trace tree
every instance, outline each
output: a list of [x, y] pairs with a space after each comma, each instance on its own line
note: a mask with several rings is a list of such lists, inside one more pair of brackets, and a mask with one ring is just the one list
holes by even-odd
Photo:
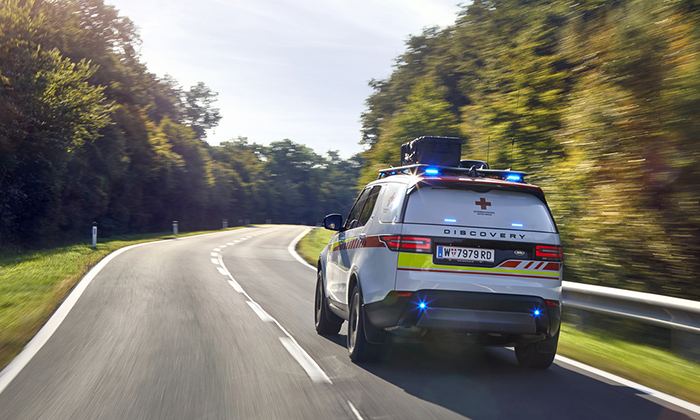
[[206, 139], [206, 130], [216, 127], [221, 118], [218, 108], [212, 106], [217, 99], [218, 93], [214, 92], [201, 81], [184, 93], [184, 103], [186, 108], [183, 122], [191, 127], [195, 134], [200, 139]]
[[58, 50], [45, 51], [35, 42], [42, 29], [43, 18], [32, 14], [33, 2], [8, 1], [0, 11], [0, 49], [3, 59], [0, 63], [0, 146], [3, 152], [0, 162], [0, 241], [5, 242], [16, 240], [19, 234], [33, 235], [41, 231], [49, 234], [57, 229], [61, 222], [61, 194], [66, 182], [64, 178], [69, 164], [76, 156], [77, 150], [94, 141], [99, 135], [99, 130], [110, 123], [111, 105], [105, 102], [103, 88], [92, 86], [87, 82], [97, 70], [86, 61], [73, 62], [62, 56]]

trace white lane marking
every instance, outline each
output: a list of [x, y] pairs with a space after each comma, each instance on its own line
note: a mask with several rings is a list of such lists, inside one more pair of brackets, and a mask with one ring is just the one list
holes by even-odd
[[221, 274], [225, 276], [229, 275], [228, 274], [226, 270], [221, 267], [216, 267], [217, 269], [220, 273]]
[[290, 254], [298, 261], [303, 265], [311, 269], [312, 270], [316, 271], [316, 267], [313, 266], [306, 262], [296, 251], [296, 246], [298, 243], [312, 228], [308, 228], [305, 230], [295, 238], [292, 241], [289, 245], [287, 249]]
[[[284, 343], [289, 342], [291, 346], [299, 350], [296, 351], [287, 349], [307, 373], [314, 382], [323, 382], [332, 384], [331, 380], [312, 358], [303, 349], [289, 332], [274, 318], [268, 315], [270, 319], [286, 336], [286, 342], [284, 336], [279, 339]], [[229, 279], [229, 284], [239, 293], [243, 294], [249, 301], [260, 307], [235, 280], [224, 264], [221, 254], [218, 258], [220, 264], [227, 272]], [[297, 358], [300, 354], [302, 358]]]
[[[229, 283], [237, 293], [245, 294], [245, 292], [239, 284], [234, 280], [228, 280]], [[227, 274], [228, 276], [228, 273]]]
[[[59, 327], [91, 282], [108, 263], [122, 253], [133, 248], [150, 245], [167, 244], [170, 240], [159, 240], [156, 241], [132, 245], [117, 250], [108, 255], [95, 265], [92, 269], [87, 272], [39, 331], [25, 347], [20, 354], [15, 357], [0, 373], [0, 395], [6, 388], [41, 349]], [[184, 240], [188, 240], [225, 233], [229, 233], [229, 231], [224, 231], [184, 237], [179, 237], [171, 240], [179, 242]]]
[[347, 401], [348, 404], [351, 410], [355, 416], [357, 420], [363, 420], [363, 419], [359, 412], [352, 403], [351, 401]]
[[217, 258], [219, 254], [216, 252], [211, 252], [211, 257]]
[[230, 246], [234, 245], [234, 242], [228, 242], [227, 245]]
[[556, 360], [569, 365], [580, 369], [638, 391], [674, 405], [694, 413], [700, 414], [700, 406], [691, 403], [653, 389], [624, 378], [584, 364], [569, 358], [563, 356], [557, 355]]
[[299, 345], [296, 341], [288, 337], [280, 337], [281, 342], [287, 350], [306, 372], [313, 382], [320, 383], [332, 383], [330, 379], [312, 358]]
[[213, 251], [218, 252], [222, 251], [221, 250], [221, 249], [217, 247], [218, 248], [214, 248]]
[[274, 319], [261, 308], [260, 305], [255, 302], [249, 301], [246, 302], [249, 306], [258, 316], [263, 322], [270, 323], [274, 322]]
[[219, 248], [220, 250], [225, 248], [228, 246], [226, 245], [220, 245]]
[[212, 265], [213, 264], [217, 265], [219, 264], [219, 260], [216, 258], [211, 258]]

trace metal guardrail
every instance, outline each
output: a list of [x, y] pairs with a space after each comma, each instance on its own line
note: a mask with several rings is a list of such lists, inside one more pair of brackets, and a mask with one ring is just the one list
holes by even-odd
[[632, 319], [646, 323], [696, 334], [700, 334], [700, 302], [645, 293], [585, 284], [563, 281], [563, 303], [564, 307], [586, 310], [624, 318]]

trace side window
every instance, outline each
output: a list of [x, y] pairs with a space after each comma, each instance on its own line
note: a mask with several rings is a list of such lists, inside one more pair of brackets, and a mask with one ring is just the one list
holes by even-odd
[[350, 212], [345, 222], [344, 227], [346, 230], [355, 228], [360, 226], [358, 221], [359, 215], [370, 192], [370, 188], [365, 188], [361, 193], [357, 199]]
[[378, 202], [380, 206], [379, 218], [382, 223], [390, 223], [397, 222], [402, 208], [403, 200], [406, 194], [407, 185], [403, 184], [390, 183], [383, 188], [383, 189]]
[[364, 226], [369, 220], [372, 214], [380, 192], [382, 186], [376, 186], [371, 189], [369, 194], [361, 212], [358, 218], [359, 225]]

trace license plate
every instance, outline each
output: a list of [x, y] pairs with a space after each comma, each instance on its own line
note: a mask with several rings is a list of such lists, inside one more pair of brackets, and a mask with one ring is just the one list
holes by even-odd
[[436, 246], [436, 258], [448, 260], [468, 262], [494, 262], [495, 251], [492, 249], [470, 248], [447, 246]]

